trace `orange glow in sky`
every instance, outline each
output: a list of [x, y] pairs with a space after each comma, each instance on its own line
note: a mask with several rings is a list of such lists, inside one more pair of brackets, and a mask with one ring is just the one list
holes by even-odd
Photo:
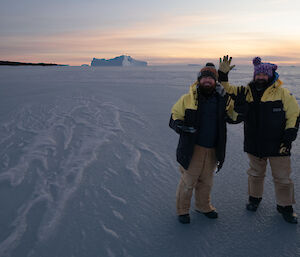
[[[89, 64], [93, 57], [100, 58], [111, 58], [124, 54], [129, 55], [136, 59], [145, 60], [151, 65], [173, 63], [201, 63], [208, 59], [217, 59], [225, 54], [229, 54], [235, 58], [236, 63], [249, 64], [254, 56], [261, 56], [265, 59], [268, 58], [280, 65], [300, 65], [300, 31], [298, 27], [300, 20], [298, 13], [300, 6], [299, 2], [294, 0], [267, 0], [263, 2], [254, 0], [246, 4], [241, 3], [231, 0], [226, 2], [216, 1], [209, 3], [199, 3], [199, 1], [192, 1], [184, 6], [182, 2], [171, 1], [167, 0], [165, 6], [158, 5], [160, 1], [154, 1], [152, 6], [146, 6], [136, 1], [129, 1], [127, 6], [112, 5], [106, 6], [102, 3], [98, 5], [93, 1], [85, 2], [86, 16], [76, 12], [84, 8], [78, 3], [73, 5], [69, 13], [64, 13], [60, 8], [57, 14], [51, 9], [65, 0], [49, 5], [49, 14], [46, 9], [36, 17], [28, 11], [27, 15], [19, 16], [13, 21], [14, 17], [8, 14], [7, 10], [13, 11], [14, 5], [7, 6], [6, 14], [0, 18], [3, 29], [0, 33], [0, 42], [1, 60], [40, 62], [50, 62], [73, 65]], [[99, 11], [107, 8], [107, 13]]]

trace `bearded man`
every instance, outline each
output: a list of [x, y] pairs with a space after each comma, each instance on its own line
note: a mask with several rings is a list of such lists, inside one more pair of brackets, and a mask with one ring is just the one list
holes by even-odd
[[249, 198], [245, 209], [255, 212], [260, 204], [263, 193], [267, 162], [270, 164], [275, 188], [275, 193], [277, 205], [277, 210], [283, 217], [285, 221], [294, 224], [298, 223], [296, 214], [293, 209], [292, 205], [295, 204], [294, 193], [294, 184], [290, 177], [291, 173], [291, 152], [292, 142], [296, 139], [299, 126], [299, 106], [296, 99], [287, 88], [282, 87], [283, 82], [279, 78], [276, 64], [262, 62], [260, 57], [254, 57], [253, 62], [254, 67], [253, 80], [246, 86], [234, 86], [228, 82], [228, 73], [235, 66], [231, 64], [232, 57], [224, 56], [222, 61], [220, 57], [219, 76], [219, 80], [226, 91], [235, 100], [234, 109], [238, 115], [236, 119], [244, 121], [244, 151], [248, 154], [250, 167], [247, 172], [248, 176], [248, 192]]
[[226, 134], [226, 120], [229, 121], [231, 116], [226, 109], [227, 96], [222, 86], [217, 82], [218, 78], [218, 74], [213, 63], [208, 63], [200, 71], [196, 82], [190, 86], [189, 93], [183, 95], [175, 104], [172, 108], [169, 126], [177, 132], [180, 136], [177, 149], [177, 160], [180, 165], [181, 177], [176, 194], [176, 205], [178, 218], [179, 222], [185, 224], [190, 223], [190, 219], [189, 212], [193, 190], [195, 190], [195, 210], [209, 218], [214, 219], [218, 217], [217, 211], [211, 204], [211, 198], [210, 196], [213, 183], [213, 176], [215, 169], [220, 170], [223, 164], [225, 156]]

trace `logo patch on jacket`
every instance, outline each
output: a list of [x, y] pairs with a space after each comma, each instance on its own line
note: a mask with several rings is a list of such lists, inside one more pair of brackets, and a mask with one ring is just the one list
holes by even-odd
[[273, 108], [273, 112], [281, 112], [282, 110], [282, 108]]

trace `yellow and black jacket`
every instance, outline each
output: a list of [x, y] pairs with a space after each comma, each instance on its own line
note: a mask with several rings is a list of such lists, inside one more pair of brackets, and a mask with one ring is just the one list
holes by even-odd
[[[191, 126], [196, 128], [202, 125], [201, 124], [197, 124], [198, 110], [199, 105], [198, 100], [199, 99], [197, 89], [197, 82], [196, 82], [190, 86], [189, 94], [185, 94], [173, 105], [171, 112], [172, 112], [169, 124], [169, 126], [177, 132], [180, 136], [176, 153], [177, 161], [184, 167], [182, 168], [188, 169], [193, 153], [195, 144], [196, 142], [197, 132], [193, 134], [181, 132], [178, 126], [181, 125]], [[225, 158], [226, 138], [226, 121], [232, 123], [234, 122], [233, 115], [233, 105], [227, 105], [228, 96], [225, 91], [223, 87], [218, 83], [216, 87], [217, 105], [217, 111], [218, 109], [217, 118], [217, 133], [216, 156], [218, 163], [218, 170], [220, 170], [223, 164]]]
[[[244, 151], [258, 157], [283, 156], [279, 153], [280, 145], [287, 137], [289, 141], [293, 141], [296, 138], [299, 125], [299, 106], [295, 98], [288, 89], [282, 87], [282, 82], [279, 78], [277, 72], [275, 78], [269, 87], [264, 92], [261, 98], [257, 97], [257, 92], [254, 85], [254, 82], [250, 82], [246, 87], [247, 95], [246, 100], [248, 103], [248, 112], [244, 119]], [[231, 85], [227, 82], [220, 82], [228, 94], [232, 96], [231, 101], [237, 93], [238, 87]]]

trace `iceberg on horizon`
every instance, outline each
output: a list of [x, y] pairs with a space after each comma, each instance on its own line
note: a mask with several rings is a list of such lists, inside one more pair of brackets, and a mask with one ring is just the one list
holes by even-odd
[[123, 55], [121, 56], [119, 56], [112, 59], [101, 59], [93, 58], [92, 63], [91, 61], [91, 66], [147, 66], [147, 62], [143, 61], [136, 60], [129, 56]]

